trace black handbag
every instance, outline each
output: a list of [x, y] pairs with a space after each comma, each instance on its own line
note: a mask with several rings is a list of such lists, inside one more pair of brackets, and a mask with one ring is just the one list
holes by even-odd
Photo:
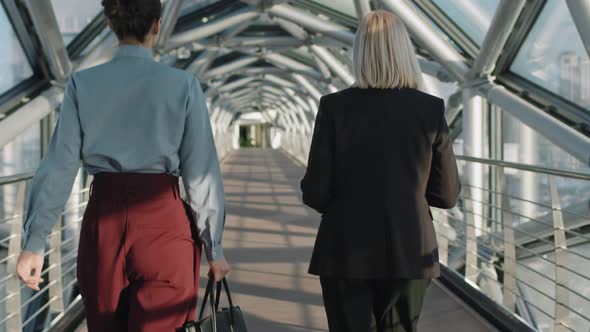
[[[238, 306], [234, 306], [228, 286], [225, 277], [221, 282], [217, 282], [216, 296], [213, 295], [213, 290], [214, 278], [209, 278], [208, 283], [201, 307], [198, 320], [185, 323], [180, 331], [193, 332], [247, 332], [247, 330], [241, 310]], [[219, 309], [219, 301], [221, 294], [221, 290], [222, 284], [228, 299], [230, 307]], [[207, 300], [209, 300], [209, 305], [211, 309], [211, 315], [207, 317], [203, 318], [204, 312], [207, 305]]]

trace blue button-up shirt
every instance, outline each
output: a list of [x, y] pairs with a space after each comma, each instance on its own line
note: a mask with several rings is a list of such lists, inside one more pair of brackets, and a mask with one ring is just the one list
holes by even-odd
[[225, 198], [219, 163], [204, 95], [200, 85], [194, 75], [159, 63], [154, 60], [150, 49], [135, 45], [120, 45], [112, 60], [104, 64], [74, 73], [67, 83], [56, 126], [46, 154], [34, 176], [25, 208], [24, 237], [23, 249], [39, 253], [44, 252], [47, 239], [71, 191], [81, 160], [88, 173], [113, 172], [166, 173], [181, 176], [208, 258], [215, 260], [224, 257], [221, 242], [225, 216]]

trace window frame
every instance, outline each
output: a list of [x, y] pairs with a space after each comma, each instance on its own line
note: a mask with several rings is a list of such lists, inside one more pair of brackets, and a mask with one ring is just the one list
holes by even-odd
[[480, 50], [480, 46], [453, 20], [437, 5], [433, 2], [428, 0], [412, 0], [415, 6], [445, 33], [459, 48], [464, 57], [468, 60], [473, 61], [478, 55]]
[[30, 67], [32, 72], [31, 76], [16, 84], [7, 90], [0, 94], [0, 114], [6, 116], [13, 110], [22, 105], [27, 98], [38, 93], [43, 89], [49, 86], [48, 72], [46, 63], [43, 61], [42, 52], [37, 40], [33, 39], [28, 31], [27, 27], [33, 25], [26, 23], [21, 11], [26, 10], [14, 0], [0, 0], [0, 10], [4, 10], [9, 22], [10, 26], [15, 34]]
[[547, 4], [547, 0], [527, 0], [526, 4], [521, 13], [498, 61], [494, 70], [491, 75], [495, 77], [497, 83], [499, 83], [510, 91], [515, 93], [525, 100], [544, 110], [552, 116], [567, 124], [586, 136], [590, 136], [590, 113], [581, 106], [538, 84], [510, 70], [510, 69], [522, 47], [529, 36], [531, 31], [541, 15]]
[[79, 58], [81, 54], [85, 51], [87, 46], [91, 44], [104, 30], [104, 29], [108, 29], [108, 21], [101, 10], [97, 14], [92, 20], [89, 24], [88, 24], [66, 45], [66, 49], [69, 55], [71, 60], [75, 60]]
[[497, 77], [496, 80], [507, 89], [513, 92], [526, 101], [529, 102], [542, 109], [550, 115], [556, 118], [575, 129], [586, 136], [590, 137], [590, 113], [582, 107], [539, 85], [513, 72], [507, 72]]

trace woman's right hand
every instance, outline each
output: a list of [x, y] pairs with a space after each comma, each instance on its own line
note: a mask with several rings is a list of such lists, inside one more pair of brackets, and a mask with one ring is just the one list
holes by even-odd
[[216, 282], [219, 282], [223, 280], [230, 270], [230, 269], [229, 265], [225, 259], [226, 258], [221, 258], [221, 259], [213, 261], [209, 261], [210, 268], [209, 275], [214, 277]]

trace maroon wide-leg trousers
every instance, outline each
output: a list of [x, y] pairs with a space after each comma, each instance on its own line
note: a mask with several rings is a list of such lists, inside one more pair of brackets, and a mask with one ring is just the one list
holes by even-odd
[[183, 325], [185, 321], [194, 319], [196, 307], [201, 249], [191, 236], [191, 228], [179, 195], [178, 177], [167, 174], [123, 173], [97, 173], [91, 187], [91, 196], [82, 222], [77, 261], [77, 273], [78, 283], [84, 304], [89, 332], [124, 331], [152, 331], [162, 332], [173, 331]]

